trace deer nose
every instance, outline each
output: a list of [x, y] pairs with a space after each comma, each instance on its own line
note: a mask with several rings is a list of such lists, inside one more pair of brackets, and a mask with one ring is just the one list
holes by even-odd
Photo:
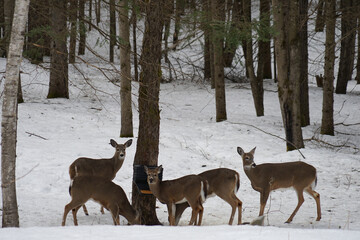
[[122, 153], [121, 152], [120, 157], [124, 157], [126, 155]]
[[149, 182], [152, 183], [153, 182], [153, 178], [149, 178]]

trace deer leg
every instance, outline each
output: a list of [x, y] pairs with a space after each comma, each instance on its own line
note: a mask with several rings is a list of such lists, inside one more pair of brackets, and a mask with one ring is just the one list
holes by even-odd
[[177, 226], [183, 213], [188, 206], [189, 208], [189, 205], [186, 201], [185, 203], [177, 204], [176, 203], [175, 219], [175, 225]]
[[83, 206], [82, 204], [83, 210], [86, 216], [87, 215], [88, 217], [88, 214], [89, 216], [88, 211], [85, 204]]
[[299, 190], [300, 189], [296, 189], [296, 190], [298, 197], [298, 203], [295, 209], [289, 218], [285, 223], [290, 223], [293, 219], [293, 218], [296, 214], [299, 209], [303, 203], [304, 201], [303, 193], [303, 189]]
[[77, 213], [78, 211], [81, 207], [81, 205], [77, 207], [72, 209], [73, 219], [75, 227], [76, 226], [78, 225], [77, 218]]
[[170, 226], [175, 226], [175, 215], [176, 207], [175, 203], [169, 203], [167, 204], [168, 212], [168, 216], [169, 214], [168, 218]]
[[199, 219], [197, 223], [198, 226], [200, 226], [202, 222], [203, 212], [203, 207], [201, 203], [201, 201], [198, 208], [199, 208], [198, 215], [199, 215]]
[[67, 215], [69, 212], [71, 210], [77, 207], [82, 205], [82, 203], [79, 203], [73, 201], [73, 199], [70, 203], [65, 206], [64, 211], [62, 223], [62, 226], [65, 226], [66, 219]]
[[103, 214], [105, 214], [104, 209], [103, 205], [102, 207], [101, 205], [100, 212]]
[[108, 208], [110, 211], [111, 212], [114, 224], [115, 225], [120, 225], [119, 218], [119, 209], [117, 205], [110, 205]]
[[259, 216], [262, 216], [264, 214], [264, 210], [266, 205], [266, 203], [268, 199], [270, 191], [269, 189], [266, 189], [261, 192], [260, 193], [260, 209]]
[[321, 213], [320, 198], [320, 194], [315, 191], [310, 187], [309, 186], [306, 190], [307, 194], [308, 193], [315, 199], [317, 207], [317, 216], [316, 221], [320, 221], [321, 217]]

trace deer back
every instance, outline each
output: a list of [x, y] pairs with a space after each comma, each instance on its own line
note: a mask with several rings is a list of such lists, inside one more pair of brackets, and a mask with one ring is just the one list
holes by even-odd
[[236, 171], [226, 168], [217, 168], [219, 169], [214, 169], [203, 172], [198, 175], [200, 176], [208, 182], [208, 190], [207, 194], [210, 195], [214, 194], [218, 195], [222, 193], [227, 194], [231, 191], [237, 192], [240, 186], [240, 180], [239, 175]]

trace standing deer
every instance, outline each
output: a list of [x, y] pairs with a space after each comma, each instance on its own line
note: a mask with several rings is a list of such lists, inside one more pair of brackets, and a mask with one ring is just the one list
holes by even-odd
[[[242, 202], [236, 197], [236, 193], [240, 186], [239, 175], [236, 171], [226, 168], [219, 168], [206, 171], [198, 175], [208, 182], [208, 189], [206, 198], [211, 197], [216, 195], [231, 205], [232, 210], [229, 222], [229, 225], [232, 225], [236, 209], [238, 207], [238, 224], [241, 224], [242, 208]], [[190, 205], [187, 203], [182, 203], [180, 204], [176, 204], [176, 211], [175, 215], [176, 225], [177, 225], [183, 212]]]
[[265, 206], [270, 192], [277, 189], [293, 187], [297, 193], [298, 199], [298, 204], [286, 223], [290, 223], [293, 219], [299, 209], [304, 201], [303, 193], [304, 189], [308, 193], [315, 199], [317, 207], [317, 216], [316, 221], [321, 220], [320, 194], [313, 190], [317, 182], [316, 169], [312, 166], [306, 163], [300, 161], [296, 162], [278, 163], [268, 163], [256, 165], [254, 161], [254, 154], [256, 147], [246, 154], [240, 146], [237, 149], [238, 154], [242, 157], [244, 171], [248, 177], [254, 190], [260, 192], [260, 209], [259, 216], [263, 215]]
[[89, 199], [93, 199], [94, 201], [98, 202], [107, 209], [111, 212], [114, 223], [114, 225], [119, 225], [119, 215], [123, 216], [127, 219], [130, 224], [140, 224], [140, 215], [130, 204], [127, 198], [125, 193], [121, 187], [115, 184], [110, 180], [101, 177], [93, 176], [79, 176], [74, 178], [70, 187], [70, 194], [72, 199], [70, 203], [66, 205], [64, 209], [64, 213], [62, 222], [62, 226], [65, 226], [66, 218], [69, 211], [72, 210], [73, 215], [74, 225], [78, 225], [76, 214], [80, 207], [86, 203]]
[[[72, 180], [78, 176], [97, 176], [102, 177], [109, 180], [113, 180], [115, 178], [116, 174], [119, 170], [123, 164], [125, 158], [126, 152], [126, 148], [132, 145], [132, 138], [123, 144], [119, 144], [114, 140], [110, 138], [110, 143], [115, 149], [115, 153], [112, 158], [96, 159], [89, 158], [83, 157], [77, 159], [70, 165], [69, 170], [70, 179]], [[83, 209], [85, 214], [88, 215], [88, 212], [84, 204]], [[104, 213], [102, 206], [101, 208], [101, 212]]]
[[[158, 175], [160, 174], [162, 169], [162, 165], [153, 169], [149, 169], [149, 168], [145, 166], [145, 171], [147, 175], [147, 180], [150, 189], [155, 197], [159, 199], [160, 202], [167, 205], [168, 213], [168, 219], [171, 226], [175, 226], [175, 218], [176, 204], [187, 202], [191, 206], [192, 210], [192, 216], [189, 225], [201, 225], [202, 217], [203, 213], [203, 209], [202, 202], [206, 199], [207, 182], [197, 175], [188, 175], [177, 179], [164, 181], [160, 180]], [[196, 223], [198, 214], [199, 216], [198, 222]]]

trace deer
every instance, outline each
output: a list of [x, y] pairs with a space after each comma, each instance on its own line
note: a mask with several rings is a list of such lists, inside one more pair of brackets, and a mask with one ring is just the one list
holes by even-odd
[[[111, 146], [115, 148], [115, 152], [112, 158], [92, 159], [94, 158], [81, 157], [77, 159], [70, 165], [69, 170], [70, 179], [72, 180], [78, 176], [99, 176], [105, 178], [109, 180], [113, 180], [115, 178], [116, 174], [122, 166], [126, 155], [126, 148], [130, 147], [132, 143], [132, 139], [128, 140], [123, 144], [118, 144], [114, 139], [110, 139]], [[87, 207], [83, 205], [84, 214], [88, 215]], [[104, 213], [103, 207], [101, 207], [101, 213]]]
[[65, 207], [62, 222], [62, 226], [65, 226], [66, 218], [70, 210], [72, 210], [74, 225], [77, 227], [78, 223], [76, 215], [79, 208], [85, 204], [89, 199], [93, 199], [94, 201], [98, 202], [108, 210], [111, 212], [114, 224], [115, 225], [120, 225], [119, 219], [119, 215], [124, 216], [130, 224], [140, 224], [140, 216], [139, 212], [134, 209], [130, 204], [123, 189], [108, 179], [96, 176], [79, 176], [75, 177], [70, 186], [69, 191], [72, 199]]
[[[232, 209], [230, 218], [228, 224], [232, 225], [235, 213], [237, 207], [238, 211], [238, 225], [242, 224], [241, 223], [242, 211], [242, 202], [237, 198], [236, 193], [240, 186], [240, 182], [239, 173], [233, 170], [226, 168], [217, 168], [197, 174], [208, 182], [207, 196], [205, 197], [208, 198], [216, 195], [222, 199], [230, 205]], [[176, 211], [175, 215], [176, 225], [177, 225], [183, 212], [190, 205], [186, 203], [176, 204]]]
[[281, 188], [288, 188], [292, 187], [296, 191], [298, 199], [298, 204], [293, 212], [285, 223], [290, 223], [303, 203], [304, 201], [303, 193], [304, 191], [314, 198], [317, 206], [317, 216], [316, 221], [320, 221], [321, 217], [320, 194], [313, 190], [317, 183], [317, 179], [316, 168], [302, 161], [279, 163], [266, 163], [257, 165], [254, 161], [254, 155], [256, 147], [246, 154], [241, 147], [237, 147], [237, 152], [242, 158], [244, 171], [251, 183], [252, 188], [260, 193], [260, 209], [259, 216], [263, 215], [267, 200], [271, 191]]
[[[147, 181], [150, 189], [154, 196], [162, 203], [167, 205], [168, 213], [168, 219], [170, 226], [175, 226], [175, 218], [176, 204], [187, 202], [191, 206], [192, 210], [192, 215], [190, 220], [189, 225], [196, 225], [200, 226], [202, 221], [203, 212], [203, 208], [202, 203], [205, 201], [207, 189], [207, 182], [199, 176], [194, 174], [171, 180], [163, 181], [159, 180], [159, 175], [162, 170], [162, 165], [150, 170], [147, 166], [143, 166], [147, 175]], [[198, 215], [199, 217], [198, 222], [197, 219]]]

